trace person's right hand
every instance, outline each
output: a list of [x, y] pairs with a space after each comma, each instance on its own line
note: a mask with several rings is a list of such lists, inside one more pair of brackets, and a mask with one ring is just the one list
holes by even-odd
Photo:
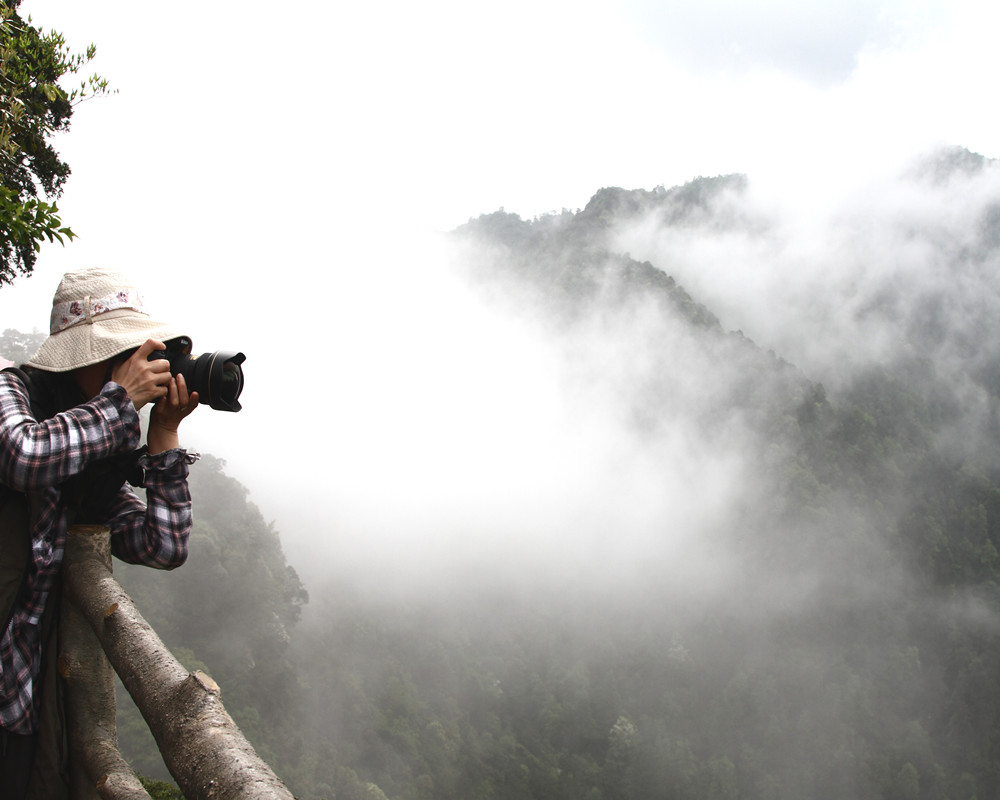
[[125, 389], [137, 410], [141, 409], [146, 403], [155, 401], [167, 395], [171, 376], [169, 362], [165, 359], [148, 360], [149, 355], [155, 351], [165, 349], [165, 345], [161, 342], [149, 339], [128, 359], [116, 365], [112, 370], [111, 378]]

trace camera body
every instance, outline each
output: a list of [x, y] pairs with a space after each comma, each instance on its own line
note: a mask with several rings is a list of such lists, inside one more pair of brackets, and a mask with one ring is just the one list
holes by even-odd
[[239, 398], [244, 386], [242, 365], [246, 356], [241, 352], [216, 351], [199, 355], [191, 355], [192, 343], [186, 336], [167, 342], [167, 349], [150, 353], [149, 360], [165, 359], [169, 361], [171, 375], [183, 375], [189, 391], [197, 391], [200, 401], [217, 410], [236, 412], [241, 409]]

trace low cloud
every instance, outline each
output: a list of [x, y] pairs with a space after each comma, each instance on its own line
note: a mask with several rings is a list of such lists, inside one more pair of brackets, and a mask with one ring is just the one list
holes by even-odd
[[880, 180], [868, 180], [837, 195], [822, 197], [823, 186], [813, 187], [811, 196], [760, 191], [752, 179], [746, 192], [719, 196], [713, 211], [735, 221], [719, 230], [714, 216], [705, 224], [664, 225], [655, 215], [622, 229], [615, 245], [669, 273], [717, 314], [727, 329], [739, 329], [763, 347], [772, 348], [816, 379], [838, 385], [865, 369], [921, 354], [944, 360], [955, 357], [971, 369], [976, 366], [974, 331], [994, 327], [997, 305], [993, 269], [996, 207], [1000, 197], [1000, 170], [990, 161], [971, 170], [936, 176], [931, 165]]

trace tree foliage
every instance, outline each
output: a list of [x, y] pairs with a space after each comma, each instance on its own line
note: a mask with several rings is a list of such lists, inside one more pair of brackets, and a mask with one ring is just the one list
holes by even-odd
[[64, 242], [74, 237], [72, 230], [63, 224], [54, 200], [60, 195], [71, 170], [52, 145], [55, 133], [68, 130], [75, 104], [87, 97], [108, 92], [107, 81], [95, 74], [81, 80], [79, 85], [67, 91], [59, 83], [64, 77], [77, 75], [96, 55], [93, 44], [83, 53], [73, 54], [61, 33], [53, 31], [46, 34], [18, 14], [19, 0], [4, 0], [0, 5], [0, 284], [11, 283], [17, 275], [31, 273], [42, 242]]

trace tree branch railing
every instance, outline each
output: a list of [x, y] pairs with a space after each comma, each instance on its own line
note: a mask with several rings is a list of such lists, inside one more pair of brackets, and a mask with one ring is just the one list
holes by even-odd
[[68, 533], [63, 569], [64, 600], [61, 615], [60, 673], [66, 684], [66, 713], [70, 747], [72, 800], [150, 800], [147, 793], [119, 752], [115, 724], [114, 676], [116, 672], [147, 723], [168, 769], [187, 800], [294, 800], [290, 792], [252, 748], [222, 704], [218, 685], [201, 671], [188, 672], [169, 651], [112, 575], [109, 530], [102, 526], [73, 526]]

